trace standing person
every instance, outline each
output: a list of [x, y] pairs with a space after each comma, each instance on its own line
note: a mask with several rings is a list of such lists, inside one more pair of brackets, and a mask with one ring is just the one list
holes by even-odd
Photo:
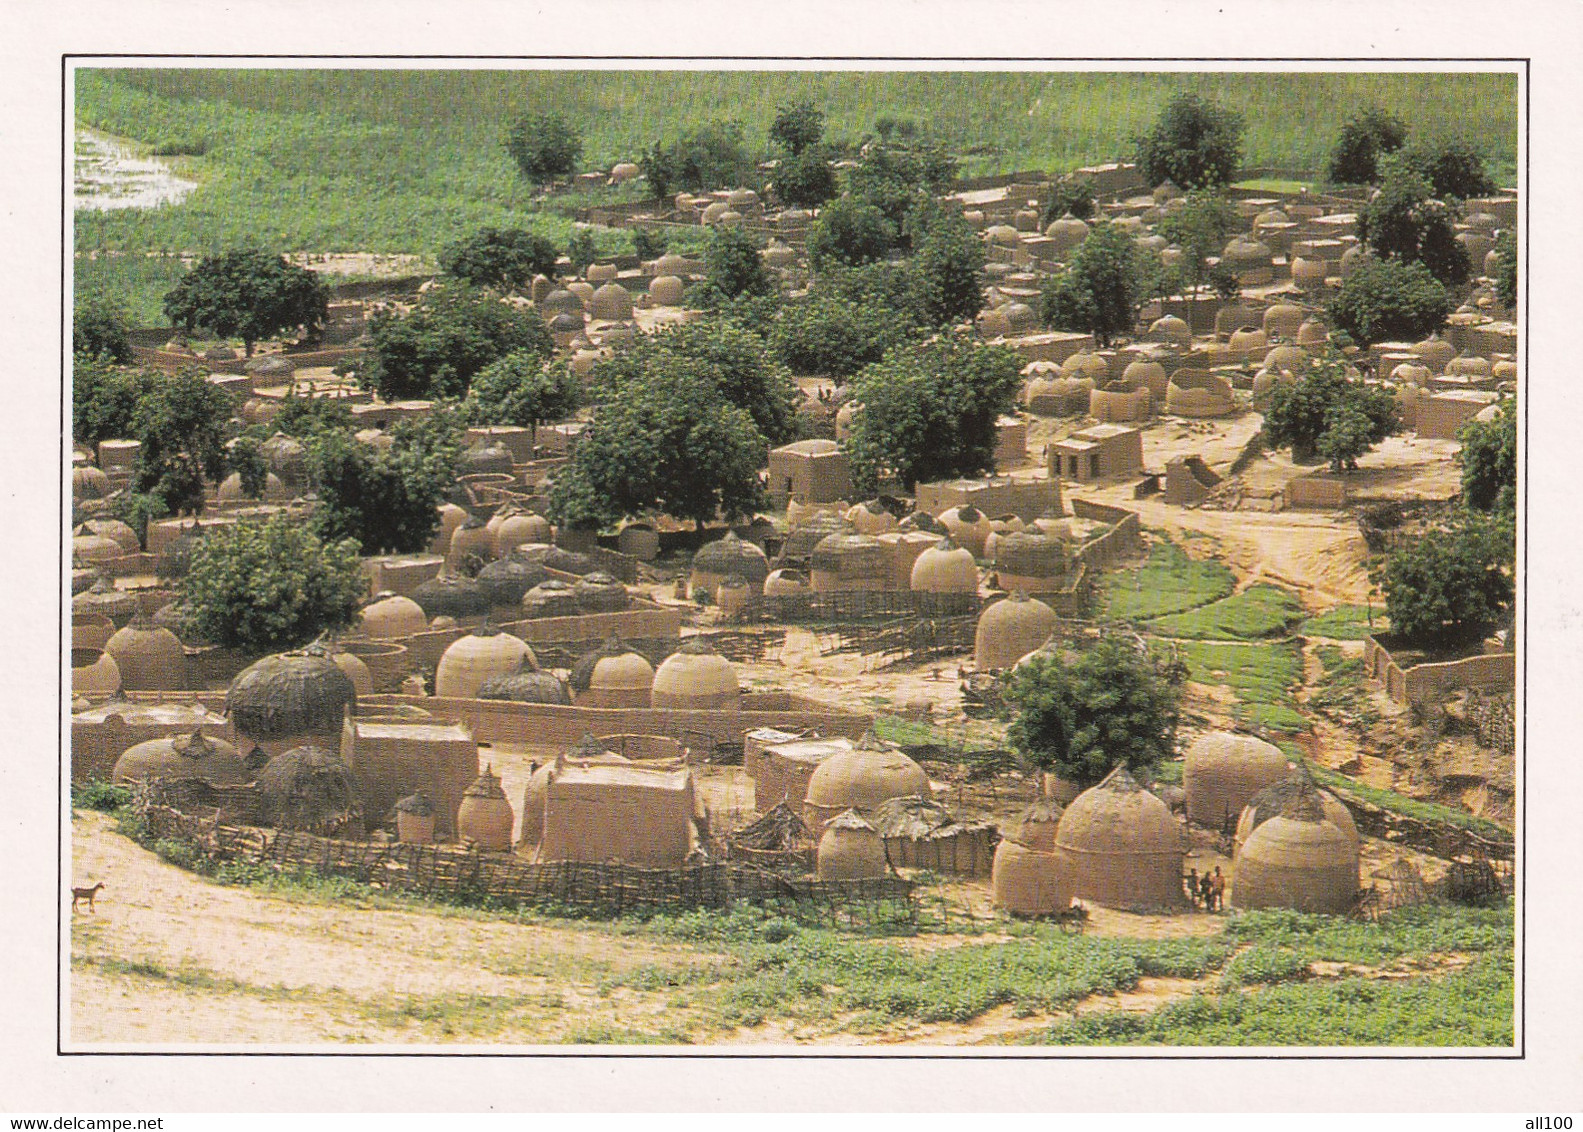
[[1196, 867], [1189, 868], [1186, 887], [1190, 902], [1196, 908], [1199, 902], [1199, 879]]
[[1211, 878], [1210, 877], [1212, 911], [1223, 911], [1225, 880], [1219, 866], [1217, 865]]

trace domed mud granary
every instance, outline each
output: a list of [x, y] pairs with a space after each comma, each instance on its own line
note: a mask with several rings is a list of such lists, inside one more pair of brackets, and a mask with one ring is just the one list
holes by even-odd
[[1055, 798], [1040, 796], [1024, 810], [1013, 827], [1009, 837], [1027, 847], [1042, 852], [1054, 852], [1059, 822], [1065, 807]]
[[662, 662], [656, 671], [652, 689], [652, 705], [656, 708], [718, 709], [736, 707], [740, 699], [740, 687], [734, 667], [729, 660], [717, 653], [704, 637], [693, 636]]
[[304, 745], [291, 748], [269, 759], [257, 777], [266, 821], [277, 828], [329, 835], [354, 831], [360, 822], [356, 781], [351, 771], [336, 753], [315, 745]]
[[1053, 610], [1043, 603], [1018, 590], [1006, 598], [991, 605], [981, 614], [976, 628], [974, 657], [976, 669], [986, 672], [1009, 668], [1023, 656], [1043, 645], [1056, 628], [1057, 618]]
[[514, 822], [514, 815], [497, 776], [493, 774], [491, 764], [464, 792], [456, 823], [458, 837], [473, 842], [481, 851], [510, 852]]
[[513, 508], [499, 512], [487, 524], [491, 531], [497, 557], [507, 557], [518, 545], [534, 543], [551, 543], [554, 529], [546, 518], [533, 512]]
[[976, 606], [979, 581], [978, 571], [972, 552], [963, 548], [954, 549], [943, 540], [935, 546], [924, 550], [913, 563], [909, 580], [912, 593], [920, 595], [919, 607], [933, 615], [940, 615], [969, 612]]
[[72, 597], [72, 614], [74, 619], [96, 616], [102, 616], [117, 626], [124, 626], [132, 619], [138, 608], [136, 596], [116, 588], [110, 579], [100, 575], [88, 589]]
[[442, 574], [415, 587], [411, 595], [412, 600], [418, 604], [428, 619], [444, 616], [460, 621], [485, 616], [492, 611], [491, 597], [483, 585], [475, 579], [453, 574]]
[[838, 533], [826, 536], [814, 548], [810, 556], [809, 588], [816, 593], [849, 592], [873, 592], [886, 589], [891, 573], [891, 556], [886, 546], [875, 537], [854, 533]]
[[[461, 570], [465, 567], [469, 574], [480, 565], [493, 560], [495, 556], [494, 540], [485, 520], [482, 516], [474, 514], [470, 516], [452, 533], [446, 555], [446, 566], [453, 570]], [[476, 560], [476, 565], [466, 565], [472, 560]]]
[[1359, 835], [1351, 811], [1333, 794], [1318, 787], [1305, 764], [1299, 765], [1281, 780], [1259, 791], [1242, 811], [1236, 827], [1235, 844], [1239, 849], [1257, 827], [1280, 813], [1287, 803], [1305, 789], [1314, 792], [1318, 798], [1325, 818], [1349, 837], [1355, 845], [1359, 842]]
[[399, 800], [395, 805], [397, 840], [403, 843], [428, 844], [434, 840], [436, 820], [436, 809], [434, 803], [420, 790]]
[[100, 648], [83, 648], [73, 647], [72, 652], [72, 667], [71, 688], [74, 696], [118, 693], [121, 689], [121, 681], [118, 666], [112, 657]]
[[190, 733], [146, 741], [128, 748], [117, 761], [111, 776], [114, 783], [124, 784], [161, 779], [198, 778], [217, 786], [240, 785], [252, 780], [234, 745], [223, 740], [206, 736], [198, 729]]
[[373, 677], [370, 670], [360, 657], [352, 653], [340, 650], [338, 646], [331, 654], [331, 659], [352, 681], [358, 696], [368, 696], [373, 694]]
[[581, 612], [575, 590], [571, 584], [556, 578], [549, 578], [533, 587], [523, 595], [521, 606], [524, 617], [529, 619], [578, 616]]
[[617, 282], [611, 281], [603, 284], [593, 293], [590, 305], [590, 313], [594, 319], [602, 321], [620, 321], [633, 317], [633, 302], [630, 294]]
[[338, 740], [346, 710], [356, 708], [356, 689], [351, 679], [333, 661], [327, 649], [320, 645], [310, 645], [305, 649], [268, 656], [245, 668], [232, 682], [225, 696], [225, 711], [237, 733], [255, 742], [276, 742], [309, 735], [333, 736]]
[[547, 568], [579, 577], [593, 573], [597, 570], [597, 563], [590, 555], [556, 545], [544, 552], [541, 562]]
[[852, 749], [838, 752], [819, 764], [810, 777], [804, 796], [804, 819], [811, 830], [820, 830], [826, 821], [845, 810], [853, 809], [862, 814], [872, 813], [882, 803], [892, 798], [917, 796], [927, 798], [932, 796], [927, 774], [919, 764], [898, 750], [883, 747], [871, 731]]
[[1072, 875], [1065, 856], [1057, 851], [1039, 849], [1007, 837], [997, 845], [992, 868], [991, 882], [994, 905], [1015, 916], [1045, 916], [1059, 914], [1069, 908], [1075, 895]]
[[1079, 794], [1062, 814], [1056, 833], [1056, 850], [1065, 854], [1070, 863], [1076, 897], [1118, 909], [1171, 909], [1183, 904], [1182, 871], [1185, 835], [1165, 803], [1137, 783], [1124, 767], [1117, 767], [1102, 783]]
[[307, 448], [299, 439], [277, 432], [259, 446], [259, 452], [266, 462], [268, 471], [277, 475], [287, 490], [298, 491], [308, 483]]
[[571, 669], [568, 681], [579, 705], [597, 707], [650, 707], [655, 670], [646, 657], [625, 645], [618, 636], [612, 635], [597, 649], [583, 655]]
[[825, 537], [834, 534], [855, 534], [855, 526], [834, 512], [820, 509], [807, 519], [793, 526], [783, 541], [780, 557], [781, 562], [788, 564], [805, 563], [809, 560], [814, 549]]
[[178, 637], [168, 629], [156, 627], [146, 615], [139, 613], [123, 628], [116, 631], [105, 644], [104, 650], [114, 660], [120, 675], [122, 689], [126, 691], [153, 691], [184, 690], [187, 686], [187, 663], [184, 649]]
[[421, 606], [410, 598], [384, 591], [361, 610], [361, 627], [365, 635], [374, 640], [386, 640], [402, 638], [426, 631], [428, 626], [426, 613]]
[[1358, 889], [1359, 861], [1357, 842], [1326, 818], [1317, 792], [1304, 786], [1289, 798], [1279, 814], [1256, 827], [1236, 855], [1230, 903], [1238, 909], [1286, 908], [1313, 913], [1345, 914], [1354, 907]]
[[438, 697], [476, 698], [483, 683], [493, 677], [510, 675], [518, 671], [520, 666], [537, 667], [537, 661], [530, 647], [520, 639], [487, 623], [449, 645], [440, 659], [435, 676], [435, 692]]
[[983, 556], [985, 544], [993, 529], [988, 516], [969, 504], [945, 509], [936, 516], [955, 546], [969, 551], [976, 558]]
[[519, 608], [524, 596], [535, 586], [549, 579], [550, 575], [542, 565], [509, 554], [483, 566], [476, 576], [476, 582], [483, 589], [493, 608]]
[[1067, 570], [1068, 554], [1066, 540], [1058, 534], [1051, 533], [1062, 520], [1048, 521], [1038, 520], [1045, 525], [995, 538], [992, 559], [996, 577], [1001, 588], [1031, 592], [1052, 592], [1061, 588]]
[[890, 870], [883, 839], [875, 828], [861, 816], [852, 810], [847, 810], [833, 817], [826, 825], [817, 846], [817, 874], [820, 880], [854, 880], [887, 876]]
[[1229, 832], [1244, 808], [1259, 791], [1287, 777], [1289, 770], [1287, 756], [1275, 745], [1249, 735], [1215, 731], [1199, 737], [1187, 748], [1182, 775], [1189, 821], [1204, 827]]

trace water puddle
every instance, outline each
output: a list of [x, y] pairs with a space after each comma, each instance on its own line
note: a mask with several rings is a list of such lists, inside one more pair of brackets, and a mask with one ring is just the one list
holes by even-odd
[[119, 209], [150, 209], [180, 202], [197, 186], [196, 182], [177, 177], [168, 166], [153, 158], [140, 156], [120, 141], [80, 128], [76, 134], [74, 147], [73, 210], [104, 211]]

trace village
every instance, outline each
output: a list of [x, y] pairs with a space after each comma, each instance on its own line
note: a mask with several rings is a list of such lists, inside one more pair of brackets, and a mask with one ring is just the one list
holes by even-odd
[[[579, 161], [575, 122], [530, 114], [505, 144], [520, 171], [577, 215], [566, 247], [524, 230], [484, 228], [423, 265], [236, 247], [184, 257], [159, 326], [134, 326], [109, 293], [79, 300], [74, 329], [68, 774], [72, 795], [72, 1037], [88, 1042], [1155, 1043], [1213, 988], [1240, 987], [1240, 1014], [1187, 1044], [1219, 1044], [1245, 1020], [1249, 1045], [1309, 1041], [1254, 1017], [1332, 1015], [1329, 1044], [1510, 1044], [1517, 770], [1518, 194], [1466, 145], [1429, 143], [1380, 110], [1347, 120], [1324, 177], [1247, 165], [1239, 117], [1194, 94], [1161, 105], [1152, 132], [1097, 165], [964, 176], [953, 153], [908, 123], [837, 150], [812, 100], [780, 106], [761, 156], [719, 131], [597, 167]], [[1438, 1031], [1409, 1002], [1346, 1031], [1333, 1003], [1398, 992], [1459, 999]], [[710, 983], [709, 964], [812, 980], [796, 992]], [[940, 973], [997, 947], [997, 974], [966, 991]], [[389, 1006], [413, 986], [476, 1009]], [[1132, 966], [1098, 976], [1094, 947]], [[904, 994], [906, 963], [936, 964]], [[896, 969], [862, 974], [865, 947]]]

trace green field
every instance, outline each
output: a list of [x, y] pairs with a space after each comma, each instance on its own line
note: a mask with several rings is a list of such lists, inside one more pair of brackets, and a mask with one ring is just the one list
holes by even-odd
[[[805, 95], [825, 107], [833, 140], [857, 140], [882, 116], [913, 120], [962, 154], [964, 175], [1035, 168], [1057, 171], [1123, 156], [1172, 93], [1195, 89], [1245, 114], [1247, 167], [1318, 171], [1340, 123], [1359, 106], [1375, 101], [1399, 114], [1417, 135], [1454, 129], [1483, 147], [1501, 177], [1516, 168], [1516, 77], [1462, 74], [1225, 74], [801, 72], [477, 71], [138, 69], [77, 71], [74, 106], [78, 123], [153, 147], [200, 148], [203, 155], [174, 159], [179, 172], [200, 182], [185, 202], [150, 212], [83, 213], [76, 218], [77, 249], [204, 252], [248, 240], [278, 250], [432, 253], [459, 235], [486, 224], [526, 224], [562, 240], [571, 226], [566, 210], [535, 202], [499, 143], [507, 120], [527, 107], [557, 110], [574, 120], [585, 134], [584, 165], [603, 168], [712, 117], [731, 116], [744, 122], [751, 147], [761, 148], [777, 105]], [[137, 312], [148, 314], [156, 284], [146, 267], [117, 261], [99, 266], [96, 281], [130, 297]]]

